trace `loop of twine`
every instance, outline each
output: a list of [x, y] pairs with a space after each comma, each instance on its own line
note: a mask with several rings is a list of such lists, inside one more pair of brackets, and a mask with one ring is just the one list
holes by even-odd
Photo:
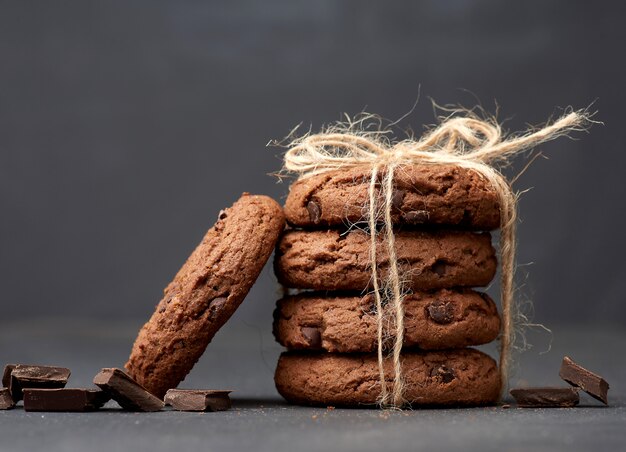
[[[394, 174], [396, 168], [401, 165], [438, 164], [452, 164], [474, 170], [488, 181], [498, 195], [500, 214], [501, 297], [502, 321], [499, 368], [502, 392], [507, 386], [511, 349], [514, 342], [515, 327], [514, 282], [515, 263], [517, 198], [508, 181], [493, 165], [506, 163], [509, 157], [574, 131], [583, 131], [591, 122], [591, 115], [584, 110], [567, 112], [555, 121], [539, 129], [511, 137], [505, 138], [497, 121], [479, 119], [473, 113], [464, 110], [465, 117], [452, 115], [418, 140], [407, 139], [392, 144], [382, 139], [388, 131], [367, 132], [353, 129], [353, 124], [341, 125], [317, 134], [308, 134], [292, 141], [284, 157], [284, 170], [299, 174], [301, 178], [347, 167], [366, 166], [372, 170], [368, 191], [369, 198], [368, 217], [370, 245], [371, 277], [377, 312], [377, 353], [381, 391], [380, 406], [400, 408], [405, 404], [401, 360], [401, 352], [404, 336], [404, 320], [403, 301], [405, 296], [395, 250], [395, 240], [391, 215]], [[392, 314], [393, 336], [394, 340], [391, 354], [393, 365], [393, 385], [390, 393], [385, 376], [384, 311], [388, 305]], [[381, 285], [377, 260], [377, 203], [382, 198], [383, 221], [382, 226], [383, 242], [389, 257], [389, 271], [385, 281]], [[383, 167], [385, 171], [379, 184], [378, 179]], [[376, 192], [380, 184], [380, 197]]]

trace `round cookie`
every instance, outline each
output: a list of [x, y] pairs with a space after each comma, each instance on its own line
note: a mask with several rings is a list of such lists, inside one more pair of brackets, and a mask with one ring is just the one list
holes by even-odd
[[[371, 286], [371, 273], [369, 253], [370, 235], [357, 229], [344, 234], [336, 230], [313, 231], [289, 230], [283, 235], [279, 243], [275, 257], [275, 272], [280, 282], [287, 287], [320, 290], [363, 290]], [[409, 288], [417, 290], [426, 290], [459, 286], [486, 286], [495, 275], [497, 264], [495, 250], [491, 244], [491, 235], [487, 232], [480, 233], [448, 231], [396, 231], [395, 238], [397, 256], [402, 276]], [[388, 257], [384, 246], [379, 246], [378, 261], [380, 278], [385, 278], [388, 270]], [[379, 244], [384, 239], [379, 236]]]
[[284, 215], [280, 206], [269, 197], [244, 194], [232, 207], [220, 212], [217, 223], [212, 227], [164, 291], [164, 295], [151, 318], [140, 331], [126, 365], [128, 374], [152, 393], [162, 398], [168, 389], [176, 387], [190, 371], [220, 327], [225, 323], [244, 299], [272, 252], [285, 223]]
[[[498, 197], [489, 182], [473, 170], [452, 165], [405, 165], [396, 169], [394, 176], [393, 208], [392, 215], [394, 223], [444, 225], [477, 230], [492, 230], [499, 227], [500, 217]], [[355, 167], [320, 174], [300, 179], [292, 184], [285, 205], [285, 213], [288, 221], [292, 226], [307, 227], [333, 226], [367, 221], [365, 207], [369, 204], [368, 188], [371, 175], [371, 167]]]
[[[295, 404], [345, 406], [372, 405], [376, 403], [380, 393], [378, 362], [375, 354], [347, 354], [286, 352], [281, 355], [275, 374], [275, 381], [278, 392], [288, 401]], [[498, 400], [500, 389], [500, 379], [495, 361], [487, 355], [474, 349], [460, 349], [437, 352], [416, 352], [403, 354], [402, 365], [405, 388], [404, 397], [410, 405], [464, 406], [493, 404]], [[389, 386], [393, 378], [392, 363], [386, 360], [386, 376]]]
[[[377, 321], [374, 296], [370, 295], [362, 296], [336, 295], [316, 293], [284, 297], [278, 301], [274, 316], [274, 336], [281, 345], [293, 350], [322, 350], [341, 353], [372, 352], [377, 351]], [[468, 289], [449, 290], [444, 289], [434, 292], [419, 292], [406, 296], [404, 304], [404, 323], [405, 327], [404, 346], [428, 350], [459, 348], [489, 343], [497, 338], [500, 327], [500, 319], [495, 304], [488, 295]]]

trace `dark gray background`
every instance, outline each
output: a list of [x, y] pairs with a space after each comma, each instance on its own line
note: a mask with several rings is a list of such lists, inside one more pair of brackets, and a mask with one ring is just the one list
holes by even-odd
[[[265, 147], [269, 140], [283, 137], [298, 122], [317, 127], [339, 118], [340, 112], [356, 113], [364, 108], [395, 120], [410, 109], [421, 85], [421, 101], [402, 125], [417, 130], [435, 120], [427, 96], [441, 103], [475, 104], [478, 99], [493, 113], [496, 100], [509, 131], [545, 121], [559, 106], [592, 107], [606, 126], [540, 147], [549, 160], [539, 159], [516, 183], [517, 190], [532, 188], [520, 201], [519, 261], [522, 265], [520, 296], [534, 303], [534, 320], [546, 324], [575, 323], [624, 325], [626, 305], [623, 301], [624, 249], [624, 162], [626, 81], [624, 7], [622, 2], [561, 1], [513, 2], [488, 1], [364, 2], [314, 1], [174, 2], [0, 1], [0, 275], [3, 322], [50, 316], [126, 321], [138, 326], [152, 311], [162, 290], [224, 206], [230, 205], [243, 191], [268, 194], [283, 200], [288, 188], [267, 174], [281, 168], [280, 149]], [[268, 267], [233, 321], [269, 330], [275, 295], [275, 281]], [[511, 175], [523, 169], [524, 158], [516, 160]]]

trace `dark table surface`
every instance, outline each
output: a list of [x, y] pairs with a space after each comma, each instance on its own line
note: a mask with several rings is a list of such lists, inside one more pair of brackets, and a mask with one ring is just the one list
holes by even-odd
[[[259, 451], [307, 450], [404, 451], [419, 449], [430, 450], [624, 450], [626, 442], [626, 395], [623, 384], [626, 379], [625, 359], [626, 331], [588, 327], [553, 327], [553, 334], [534, 332], [528, 339], [536, 346], [518, 356], [513, 385], [567, 385], [558, 378], [559, 363], [565, 354], [604, 376], [610, 383], [610, 407], [605, 407], [581, 393], [581, 407], [567, 409], [529, 409], [493, 407], [465, 409], [434, 409], [394, 412], [385, 412], [373, 409], [336, 409], [297, 407], [286, 404], [275, 391], [272, 378], [280, 347], [274, 343], [268, 327], [245, 323], [235, 317], [216, 337], [203, 357], [180, 387], [195, 388], [233, 389], [233, 410], [217, 413], [187, 413], [168, 410], [156, 413], [133, 413], [121, 411], [115, 402], [109, 402], [102, 411], [91, 413], [27, 413], [21, 408], [0, 412], [1, 450], [6, 451], [172, 451], [252, 450]], [[120, 323], [79, 319], [43, 319], [24, 323], [5, 323], [0, 330], [0, 358], [3, 363], [14, 362], [61, 365], [72, 369], [69, 387], [89, 387], [93, 377], [101, 367], [123, 366], [139, 323]]]

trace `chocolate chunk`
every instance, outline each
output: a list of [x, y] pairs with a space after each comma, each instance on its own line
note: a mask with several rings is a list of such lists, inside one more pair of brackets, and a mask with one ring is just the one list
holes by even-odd
[[175, 410], [184, 411], [223, 411], [231, 408], [231, 402], [229, 396], [230, 390], [195, 390], [169, 389], [165, 396], [165, 403], [172, 406]]
[[116, 368], [103, 368], [94, 378], [93, 383], [109, 394], [123, 409], [134, 411], [144, 411], [148, 412], [161, 410], [164, 405], [163, 401], [150, 393], [142, 386], [121, 370]]
[[441, 382], [447, 384], [454, 380], [456, 376], [453, 370], [448, 367], [444, 365], [440, 365], [431, 369], [430, 376], [437, 379]]
[[561, 378], [570, 384], [581, 389], [604, 404], [608, 404], [607, 394], [609, 387], [608, 382], [598, 375], [584, 368], [566, 356], [563, 359], [559, 374]]
[[220, 210], [219, 214], [218, 215], [218, 221], [221, 220], [223, 220], [227, 218], [227, 214], [225, 210]]
[[400, 210], [402, 206], [403, 201], [406, 194], [405, 190], [400, 189], [396, 189], [393, 191], [392, 198], [392, 205], [396, 210]]
[[320, 329], [316, 327], [301, 327], [300, 329], [302, 334], [307, 341], [310, 348], [321, 348], [322, 344], [321, 335]]
[[222, 307], [227, 300], [227, 297], [215, 297], [209, 304], [209, 308], [213, 310], [217, 310]]
[[209, 306], [209, 314], [211, 318], [215, 317], [226, 302], [227, 301], [227, 297], [217, 297], [210, 301]]
[[25, 411], [51, 411], [78, 412], [93, 411], [98, 409], [111, 398], [108, 394], [98, 389], [89, 389], [65, 388], [63, 389], [24, 389], [23, 394]]
[[410, 211], [403, 214], [403, 216], [406, 222], [414, 224], [419, 224], [427, 222], [429, 218], [429, 214], [428, 211], [422, 210], [415, 211]]
[[22, 389], [27, 388], [57, 389], [65, 386], [70, 375], [70, 370], [66, 368], [58, 367], [18, 364], [16, 365], [10, 364], [5, 367], [3, 378], [3, 386], [9, 387], [13, 400], [17, 402], [23, 398]]
[[509, 392], [515, 399], [519, 407], [531, 408], [536, 407], [572, 407], [578, 405], [579, 401], [578, 391], [573, 388], [560, 388], [543, 387], [539, 388], [523, 388], [513, 389]]
[[4, 388], [0, 389], [0, 410], [5, 410], [13, 408], [15, 406], [15, 402], [13, 400], [10, 392], [8, 388]]
[[437, 260], [431, 267], [431, 271], [436, 274], [440, 277], [444, 276], [447, 270], [448, 265], [446, 261], [442, 260]]
[[7, 364], [4, 369], [2, 380], [2, 386], [8, 388], [10, 387], [11, 381], [11, 374], [16, 365], [14, 364]]
[[452, 302], [446, 301], [437, 300], [429, 304], [427, 307], [428, 314], [433, 321], [438, 324], [448, 324], [452, 322], [454, 318], [454, 306]]
[[308, 202], [307, 207], [310, 219], [314, 224], [318, 224], [320, 220], [321, 214], [321, 210], [320, 206], [316, 202], [312, 200]]

